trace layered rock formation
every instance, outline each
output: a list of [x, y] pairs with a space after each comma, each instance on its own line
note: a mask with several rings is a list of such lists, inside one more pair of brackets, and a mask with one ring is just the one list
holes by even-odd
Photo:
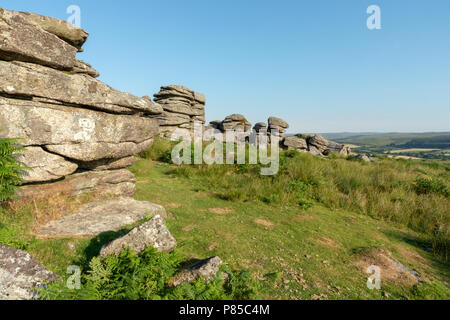
[[220, 131], [223, 133], [230, 130], [245, 132], [247, 137], [251, 135], [252, 131], [258, 135], [268, 135], [269, 139], [266, 141], [270, 143], [270, 139], [271, 135], [276, 135], [279, 137], [280, 145], [283, 149], [292, 150], [297, 150], [301, 152], [305, 152], [320, 156], [325, 156], [334, 153], [343, 154], [341, 155], [347, 156], [351, 154], [350, 147], [330, 141], [319, 135], [298, 135], [285, 137], [289, 124], [283, 119], [275, 117], [270, 117], [267, 123], [261, 122], [255, 124], [253, 128], [246, 118], [240, 114], [233, 114], [228, 116], [222, 121], [217, 120], [210, 122], [206, 129], [215, 129]]
[[158, 120], [152, 118], [162, 114], [163, 110], [161, 106], [147, 98], [140, 98], [127, 93], [118, 91], [97, 80], [98, 73], [88, 64], [75, 58], [88, 36], [87, 32], [58, 19], [33, 14], [0, 9], [0, 124], [2, 137], [19, 138], [25, 150], [18, 159], [32, 169], [22, 173], [25, 183], [34, 185], [22, 187], [22, 194], [31, 196], [42, 195], [46, 192], [65, 192], [70, 195], [96, 191], [131, 196], [134, 192], [134, 178], [132, 174], [119, 170], [135, 163], [133, 155], [148, 149], [159, 132]]
[[344, 145], [333, 142], [326, 139], [320, 135], [300, 135], [286, 137], [282, 142], [282, 147], [289, 150], [297, 150], [301, 152], [306, 152], [310, 153], [314, 155], [322, 156], [326, 156], [335, 153], [340, 154], [344, 156], [348, 156], [351, 154], [351, 150], [349, 146]]
[[285, 136], [286, 131], [289, 127], [288, 123], [282, 119], [275, 117], [270, 117], [268, 120], [268, 131], [275, 135], [277, 133], [279, 134], [277, 134], [280, 138], [280, 140], [283, 140]]
[[220, 125], [220, 129], [223, 131], [231, 130], [238, 131], [246, 132], [251, 130], [252, 126], [251, 124], [243, 115], [239, 114], [235, 114], [228, 116], [224, 119]]
[[160, 92], [154, 95], [154, 101], [161, 105], [163, 109], [163, 113], [156, 117], [161, 128], [161, 133], [163, 136], [170, 137], [170, 134], [178, 128], [188, 129], [188, 130], [192, 131], [194, 127], [194, 122], [199, 122], [202, 126], [205, 122], [205, 108], [206, 100], [204, 95], [193, 91], [186, 87], [177, 85], [162, 86]]

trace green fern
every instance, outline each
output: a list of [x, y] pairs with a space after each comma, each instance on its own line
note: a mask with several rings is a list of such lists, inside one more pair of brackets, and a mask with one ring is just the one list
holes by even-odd
[[4, 138], [0, 138], [0, 202], [6, 201], [14, 196], [16, 189], [23, 181], [21, 177], [21, 173], [28, 168], [17, 160], [16, 155], [24, 149], [16, 143], [20, 140], [16, 139]]
[[235, 271], [223, 266], [218, 274], [225, 273], [229, 276], [226, 281], [219, 276], [208, 282], [201, 278], [191, 283], [185, 283], [175, 287], [170, 285], [172, 279], [180, 271], [183, 260], [176, 250], [170, 254], [158, 252], [151, 246], [141, 253], [137, 254], [127, 248], [119, 257], [109, 256], [103, 260], [97, 257], [92, 259], [89, 266], [89, 270], [82, 275], [82, 284], [80, 290], [69, 290], [62, 280], [40, 289], [40, 297], [44, 299], [71, 300], [211, 300], [250, 299], [257, 298], [258, 284], [247, 271]]

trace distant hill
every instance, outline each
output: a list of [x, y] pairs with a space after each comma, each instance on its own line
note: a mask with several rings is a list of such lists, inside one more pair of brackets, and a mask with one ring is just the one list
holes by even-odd
[[355, 150], [361, 152], [386, 153], [392, 153], [405, 155], [422, 158], [433, 159], [450, 159], [450, 132], [432, 132], [428, 133], [326, 133], [322, 134], [325, 138], [345, 144], [349, 144], [358, 146]]

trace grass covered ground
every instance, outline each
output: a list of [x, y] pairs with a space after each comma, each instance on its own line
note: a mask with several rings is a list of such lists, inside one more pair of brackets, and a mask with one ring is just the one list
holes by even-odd
[[[265, 299], [450, 299], [450, 269], [448, 261], [448, 224], [449, 218], [448, 169], [445, 165], [386, 160], [375, 164], [367, 164], [338, 158], [325, 160], [297, 153], [285, 153], [282, 158], [282, 169], [277, 177], [260, 177], [258, 167], [238, 166], [187, 166], [177, 167], [165, 162], [145, 159], [131, 167], [138, 180], [136, 199], [151, 201], [165, 206], [170, 215], [167, 223], [170, 231], [178, 241], [179, 252], [189, 259], [202, 258], [217, 255], [230, 267], [236, 269], [249, 269], [260, 283], [259, 297]], [[27, 250], [52, 271], [64, 276], [68, 266], [74, 264], [87, 268], [89, 261], [96, 255], [103, 244], [129, 230], [132, 226], [91, 239], [38, 240], [33, 237], [34, 227], [54, 214], [58, 207], [58, 198], [46, 202], [14, 203], [0, 210], [0, 242]], [[365, 271], [370, 264], [382, 267], [382, 290], [369, 290], [366, 285], [368, 275]], [[170, 144], [161, 140], [145, 155], [149, 158], [167, 160]], [[423, 275], [421, 281], [393, 266], [388, 257]], [[77, 207], [78, 198], [65, 202], [67, 208]]]

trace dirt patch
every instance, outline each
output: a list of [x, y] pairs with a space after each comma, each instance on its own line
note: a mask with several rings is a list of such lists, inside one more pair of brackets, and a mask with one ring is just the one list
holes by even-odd
[[152, 182], [151, 180], [140, 180], [142, 181], [137, 181], [136, 184], [148, 184]]
[[294, 219], [294, 221], [300, 222], [307, 221], [311, 221], [315, 219], [313, 216], [308, 215], [305, 215], [301, 216], [296, 216]]
[[213, 244], [209, 246], [208, 249], [209, 252], [216, 250], [218, 247], [219, 249], [219, 245], [217, 244]]
[[64, 195], [56, 195], [40, 199], [25, 199], [14, 201], [8, 203], [8, 209], [12, 212], [19, 212], [23, 210], [23, 208], [28, 208], [33, 213], [34, 221], [33, 229], [34, 231], [38, 230], [40, 226], [52, 221], [57, 220], [69, 215], [75, 214], [84, 204], [95, 201], [101, 197], [95, 194], [85, 194], [75, 197], [68, 197]]
[[275, 224], [267, 220], [261, 219], [256, 219], [253, 221], [257, 224], [262, 225], [266, 227], [273, 227], [274, 225]]
[[181, 204], [174, 203], [170, 203], [164, 206], [167, 208], [180, 208], [181, 206]]
[[428, 260], [427, 260], [415, 252], [400, 246], [395, 247], [398, 251], [408, 262], [413, 263], [419, 263], [422, 265], [427, 265], [428, 267], [429, 263]]
[[212, 213], [221, 215], [234, 213], [234, 210], [227, 208], [210, 208], [209, 211], [210, 212]]
[[185, 226], [187, 227], [183, 227], [182, 230], [185, 232], [190, 232], [196, 228], [193, 226]]
[[388, 281], [394, 283], [403, 285], [412, 286], [418, 283], [419, 279], [415, 276], [399, 267], [392, 258], [391, 253], [386, 250], [382, 249], [371, 249], [360, 255], [360, 259], [355, 264], [365, 275], [367, 270], [371, 265], [378, 266], [381, 270], [381, 281]]
[[322, 237], [316, 240], [320, 245], [333, 248], [338, 248], [342, 246], [333, 240], [329, 238], [325, 237]]

